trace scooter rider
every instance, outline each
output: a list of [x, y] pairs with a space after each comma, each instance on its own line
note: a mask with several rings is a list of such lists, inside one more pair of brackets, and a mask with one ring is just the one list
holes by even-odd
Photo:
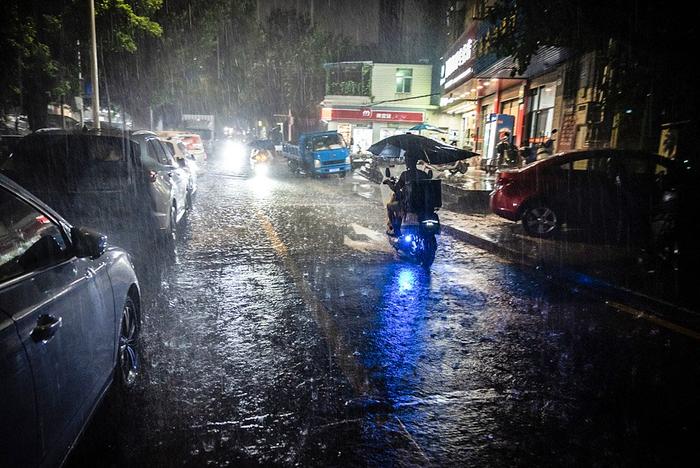
[[400, 229], [403, 215], [403, 208], [405, 189], [407, 182], [414, 180], [419, 180], [430, 179], [430, 176], [424, 171], [417, 169], [417, 158], [405, 158], [406, 164], [406, 169], [395, 182], [390, 179], [386, 179], [382, 182], [389, 186], [393, 192], [391, 200], [387, 205], [387, 234], [395, 237]]

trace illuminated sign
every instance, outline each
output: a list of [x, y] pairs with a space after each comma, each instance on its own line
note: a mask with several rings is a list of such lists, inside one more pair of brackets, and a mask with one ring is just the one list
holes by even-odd
[[339, 108], [325, 107], [321, 109], [321, 119], [325, 121], [352, 120], [366, 120], [396, 122], [419, 123], [424, 122], [424, 113], [413, 111], [397, 111], [366, 109], [347, 109]]
[[469, 68], [454, 78], [451, 79], [446, 82], [444, 82], [444, 88], [447, 88], [446, 89], [459, 82], [473, 73], [473, 69], [474, 68], [470, 67]]
[[470, 37], [465, 44], [446, 60], [442, 68], [441, 79], [440, 83], [444, 84], [447, 79], [460, 67], [472, 58], [472, 47], [474, 42]]

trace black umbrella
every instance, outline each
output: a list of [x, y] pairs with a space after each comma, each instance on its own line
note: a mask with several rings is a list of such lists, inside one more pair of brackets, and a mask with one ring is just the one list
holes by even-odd
[[386, 138], [370, 146], [368, 150], [372, 153], [382, 158], [389, 159], [395, 159], [403, 156], [406, 161], [415, 161], [422, 160], [432, 164], [447, 164], [472, 157], [478, 155], [478, 153], [463, 150], [429, 138], [413, 134], [401, 134]]

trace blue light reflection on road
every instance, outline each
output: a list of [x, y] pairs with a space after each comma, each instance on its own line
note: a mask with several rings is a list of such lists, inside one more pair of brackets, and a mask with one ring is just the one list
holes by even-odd
[[377, 307], [377, 326], [374, 337], [375, 351], [367, 364], [369, 368], [380, 368], [387, 398], [393, 402], [410, 387], [415, 388], [416, 367], [425, 349], [425, 327], [427, 311], [426, 306], [429, 301], [431, 275], [416, 264], [400, 263], [391, 266], [387, 273], [387, 281], [384, 285], [381, 299]]

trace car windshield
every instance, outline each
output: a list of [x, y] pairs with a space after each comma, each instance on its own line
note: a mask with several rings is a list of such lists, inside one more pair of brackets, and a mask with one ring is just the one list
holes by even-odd
[[311, 142], [313, 150], [316, 151], [329, 150], [345, 148], [345, 143], [342, 138], [338, 133], [333, 135], [326, 135], [313, 137]]

